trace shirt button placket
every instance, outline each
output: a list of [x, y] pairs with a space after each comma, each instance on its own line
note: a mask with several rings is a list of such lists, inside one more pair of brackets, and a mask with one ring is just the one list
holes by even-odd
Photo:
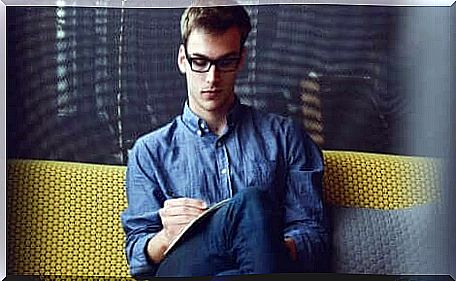
[[216, 142], [217, 154], [217, 159], [220, 169], [221, 188], [223, 188], [225, 194], [228, 193], [225, 197], [228, 196], [228, 197], [232, 197], [232, 193], [230, 184], [229, 167], [229, 162], [228, 155], [226, 147], [221, 140]]

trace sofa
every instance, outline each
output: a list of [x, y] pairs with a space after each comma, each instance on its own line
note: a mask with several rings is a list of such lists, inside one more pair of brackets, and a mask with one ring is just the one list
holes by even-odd
[[[39, 160], [8, 159], [7, 167], [7, 275], [130, 277], [124, 251], [124, 236], [119, 216], [127, 205], [124, 186], [126, 166]], [[432, 273], [433, 266], [429, 261], [437, 248], [429, 246], [424, 251], [422, 245], [430, 245], [436, 234], [431, 232], [441, 197], [442, 165], [440, 159], [346, 151], [329, 151], [324, 151], [325, 170], [324, 179], [324, 198], [331, 216], [333, 253], [331, 263], [331, 272], [357, 274], [399, 274]]]

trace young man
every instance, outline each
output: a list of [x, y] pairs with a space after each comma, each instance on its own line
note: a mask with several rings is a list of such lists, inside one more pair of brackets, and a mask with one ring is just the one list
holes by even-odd
[[[329, 238], [327, 221], [322, 201], [322, 185], [323, 164], [321, 152], [299, 125], [287, 118], [260, 112], [240, 103], [234, 91], [235, 78], [246, 58], [245, 42], [251, 27], [248, 15], [242, 6], [190, 7], [183, 13], [181, 22], [182, 42], [178, 55], [178, 68], [186, 76], [188, 97], [182, 114], [165, 126], [138, 139], [130, 153], [127, 174], [127, 187], [128, 207], [122, 215], [122, 221], [126, 236], [126, 252], [132, 276], [188, 276], [252, 274], [297, 271], [325, 271], [328, 263]], [[210, 206], [226, 198], [231, 198], [228, 202], [191, 229], [168, 255], [163, 255], [171, 242], [185, 226]]]

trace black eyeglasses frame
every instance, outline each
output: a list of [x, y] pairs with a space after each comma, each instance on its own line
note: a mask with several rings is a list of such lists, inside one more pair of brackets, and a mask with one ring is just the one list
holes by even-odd
[[[241, 58], [240, 56], [236, 57], [228, 58], [222, 58], [214, 60], [207, 58], [208, 57], [194, 58], [190, 57], [188, 53], [187, 49], [184, 44], [183, 47], [184, 45], [185, 56], [189, 64], [192, 71], [198, 73], [207, 73], [214, 64], [220, 72], [234, 72], [238, 68]], [[193, 67], [193, 60], [197, 60], [195, 59], [201, 59], [205, 60], [209, 62], [209, 66], [204, 70], [195, 70]], [[219, 65], [220, 61], [224, 61], [225, 60], [235, 60], [236, 62], [235, 66], [231, 69], [227, 70], [220, 67]]]

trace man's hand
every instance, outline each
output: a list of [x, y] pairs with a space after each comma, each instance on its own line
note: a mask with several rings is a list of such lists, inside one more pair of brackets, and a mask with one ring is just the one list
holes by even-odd
[[159, 214], [162, 220], [163, 228], [167, 238], [170, 242], [181, 232], [183, 228], [202, 213], [207, 207], [206, 203], [201, 200], [188, 198], [179, 198], [177, 199], [170, 199], [165, 201], [163, 208], [159, 210]]
[[207, 207], [206, 203], [201, 200], [188, 198], [180, 198], [176, 199], [170, 199], [165, 201], [163, 208], [158, 211], [162, 221], [163, 229], [147, 243], [147, 252], [149, 257], [153, 262], [158, 263], [164, 258], [164, 253], [169, 246], [171, 242], [183, 229], [187, 225], [204, 211]]
[[284, 239], [285, 247], [286, 247], [289, 253], [292, 260], [293, 261], [297, 261], [297, 250], [295, 242], [292, 238], [288, 238], [288, 237]]

